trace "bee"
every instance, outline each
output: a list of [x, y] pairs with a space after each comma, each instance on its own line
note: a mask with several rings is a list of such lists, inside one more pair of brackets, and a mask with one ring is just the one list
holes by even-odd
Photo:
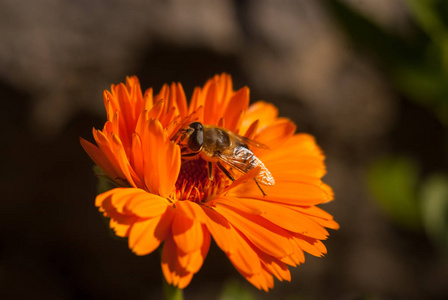
[[253, 178], [264, 197], [266, 195], [259, 183], [270, 186], [275, 184], [275, 180], [269, 171], [260, 159], [256, 157], [249, 147], [252, 146], [266, 149], [269, 147], [250, 139], [239, 135], [219, 126], [205, 125], [199, 122], [191, 122], [186, 129], [181, 129], [182, 133], [179, 140], [178, 144], [183, 146], [182, 152], [182, 157], [193, 157], [198, 155], [208, 163], [208, 178], [213, 181], [213, 165], [216, 164], [221, 171], [232, 181], [235, 180], [234, 176], [224, 167], [222, 163], [244, 174], [259, 166], [261, 171]]

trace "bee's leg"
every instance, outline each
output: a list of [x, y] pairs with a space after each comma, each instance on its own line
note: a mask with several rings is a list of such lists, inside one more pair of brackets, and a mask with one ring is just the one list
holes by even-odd
[[213, 166], [212, 162], [208, 162], [208, 176], [210, 181], [213, 181]]
[[264, 198], [266, 196], [265, 192], [263, 190], [256, 179], [257, 178], [253, 178], [255, 182], [262, 193]]
[[192, 157], [197, 155], [199, 153], [197, 152], [192, 152], [194, 153], [183, 154], [180, 156], [185, 157]]
[[217, 164], [220, 169], [231, 181], [235, 181], [234, 177], [233, 177], [227, 169], [218, 161]]

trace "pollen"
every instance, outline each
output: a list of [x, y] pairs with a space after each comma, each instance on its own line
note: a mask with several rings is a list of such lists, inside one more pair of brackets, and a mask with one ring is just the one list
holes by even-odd
[[205, 202], [210, 196], [221, 193], [229, 183], [223, 176], [217, 168], [213, 168], [213, 178], [211, 181], [208, 176], [208, 169], [207, 162], [201, 158], [194, 160], [183, 161], [181, 168], [176, 184], [176, 198], [179, 200], [187, 200], [195, 202]]

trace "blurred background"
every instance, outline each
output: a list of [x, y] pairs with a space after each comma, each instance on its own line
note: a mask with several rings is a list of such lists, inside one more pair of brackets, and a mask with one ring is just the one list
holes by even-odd
[[328, 173], [324, 180], [334, 188], [336, 200], [321, 207], [333, 214], [342, 227], [325, 243], [329, 253], [323, 258], [307, 256], [305, 264], [291, 270], [291, 283], [277, 282], [268, 294], [255, 289], [240, 276], [214, 243], [203, 267], [185, 291], [186, 299], [239, 299], [286, 299], [448, 299], [448, 111], [448, 0], [246, 0], [242, 1], [208, 0], [181, 1], [117, 0], [54, 0], [26, 1], [0, 0], [0, 44], [1, 162], [0, 188], [3, 192], [0, 209], [0, 298], [6, 299], [158, 299], [162, 297], [159, 253], [137, 258], [128, 249], [126, 241], [113, 237], [106, 222], [94, 206], [97, 180], [92, 171], [93, 163], [79, 145], [79, 135], [92, 141], [91, 126], [101, 128], [105, 120], [101, 91], [125, 80], [126, 75], [138, 75], [144, 89], [176, 81], [182, 82], [188, 96], [214, 74], [224, 72], [232, 75], [235, 87], [250, 86], [252, 101], [263, 99], [278, 106], [280, 114], [297, 122], [298, 131], [314, 134], [327, 157]]

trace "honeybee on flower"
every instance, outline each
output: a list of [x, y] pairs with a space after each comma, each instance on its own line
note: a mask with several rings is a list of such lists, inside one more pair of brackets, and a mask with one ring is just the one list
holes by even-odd
[[334, 199], [331, 188], [320, 180], [325, 173], [324, 156], [311, 135], [295, 134], [296, 126], [289, 119], [278, 117], [278, 110], [271, 104], [260, 101], [249, 106], [249, 90], [247, 86], [234, 92], [230, 75], [223, 74], [212, 77], [202, 88], [196, 88], [188, 104], [181, 84], [164, 85], [156, 96], [150, 88], [143, 95], [137, 77], [128, 77], [125, 84], [114, 85], [103, 94], [107, 120], [102, 130], [92, 129], [97, 146], [81, 138], [81, 144], [92, 159], [118, 187], [98, 195], [94, 203], [104, 215], [110, 219], [110, 226], [117, 236], [128, 238], [129, 247], [136, 255], [147, 255], [162, 246], [161, 264], [163, 273], [168, 283], [181, 289], [185, 288], [200, 269], [208, 252], [212, 237], [239, 272], [256, 287], [267, 291], [274, 286], [273, 277], [283, 280], [291, 280], [288, 266], [296, 266], [305, 261], [304, 251], [316, 256], [323, 256], [327, 250], [322, 242], [329, 234], [325, 228], [338, 229], [338, 225], [331, 215], [316, 206]]

